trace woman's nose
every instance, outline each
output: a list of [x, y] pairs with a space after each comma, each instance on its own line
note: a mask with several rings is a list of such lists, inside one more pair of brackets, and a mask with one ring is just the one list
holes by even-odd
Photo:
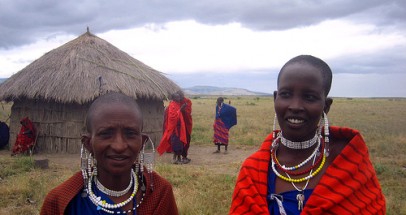
[[126, 140], [123, 136], [122, 134], [116, 134], [111, 145], [111, 148], [117, 152], [121, 152], [125, 150], [128, 146], [126, 142]]
[[288, 110], [295, 111], [300, 111], [304, 110], [303, 103], [303, 102], [300, 98], [296, 98], [294, 97], [291, 101], [288, 107], [290, 109]]

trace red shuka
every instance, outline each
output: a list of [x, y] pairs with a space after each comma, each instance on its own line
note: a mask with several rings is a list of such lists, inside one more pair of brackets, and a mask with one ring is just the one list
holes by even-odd
[[[191, 101], [185, 97], [180, 103], [173, 101], [171, 101], [167, 107], [164, 122], [164, 132], [162, 138], [158, 147], [157, 148], [158, 153], [161, 155], [167, 151], [171, 151], [170, 137], [174, 132], [185, 146], [187, 143], [187, 135], [190, 135], [192, 130], [191, 106]], [[183, 112], [180, 109], [183, 103], [187, 104]], [[178, 122], [180, 125], [179, 130], [177, 126]]]
[[[346, 138], [351, 140], [347, 145], [329, 166], [317, 185], [314, 189], [301, 214], [317, 215], [320, 214], [386, 214], [385, 198], [383, 194], [374, 169], [370, 160], [368, 150], [364, 141], [361, 135], [358, 131], [347, 128], [335, 127], [330, 127], [330, 134], [336, 138]], [[267, 201], [266, 197], [267, 193], [267, 183], [268, 167], [270, 159], [270, 149], [273, 138], [271, 133], [265, 140], [258, 151], [245, 160], [238, 176], [232, 199], [230, 214], [269, 214]]]
[[22, 153], [26, 151], [31, 147], [34, 145], [36, 137], [36, 130], [33, 124], [29, 119], [28, 117], [24, 117], [20, 122], [22, 126], [18, 135], [15, 143], [12, 150], [13, 154], [17, 154]]

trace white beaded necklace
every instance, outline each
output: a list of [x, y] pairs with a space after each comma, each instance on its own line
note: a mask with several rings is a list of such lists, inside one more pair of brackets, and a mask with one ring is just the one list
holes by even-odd
[[[307, 187], [310, 180], [310, 179], [311, 178], [307, 179], [306, 184], [300, 189], [295, 185], [293, 181], [291, 181], [292, 186], [299, 192], [296, 197], [296, 198], [298, 201], [298, 209], [299, 211], [303, 210], [305, 198], [305, 196], [303, 192]], [[314, 156], [313, 161], [313, 165], [314, 165], [316, 158], [316, 156]], [[288, 173], [284, 173], [289, 177], [287, 178], [291, 179], [290, 175]], [[314, 169], [312, 169], [309, 174], [309, 177], [312, 174], [313, 170]], [[318, 147], [317, 150], [318, 152]]]
[[312, 139], [305, 141], [297, 142], [291, 141], [283, 137], [282, 131], [278, 134], [280, 134], [281, 143], [285, 146], [291, 149], [306, 149], [312, 147], [317, 141], [319, 139], [318, 136], [317, 131], [315, 135]]
[[315, 158], [319, 150], [319, 148], [321, 144], [320, 138], [322, 137], [319, 137], [316, 142], [318, 143], [317, 147], [316, 147], [311, 155], [306, 159], [299, 164], [294, 166], [288, 167], [284, 166], [286, 165], [281, 165], [281, 168], [285, 170], [292, 171], [292, 170], [296, 170], [303, 166], [307, 163], [313, 158]]
[[138, 188], [138, 179], [135, 173], [132, 169], [132, 177], [134, 180], [133, 187], [133, 191], [128, 199], [120, 203], [114, 204], [110, 204], [105, 201], [107, 200], [101, 200], [101, 196], [96, 196], [92, 190], [92, 181], [93, 173], [91, 176], [89, 181], [88, 179], [88, 188], [87, 190], [89, 199], [97, 206], [97, 210], [102, 210], [108, 213], [114, 214], [113, 213], [115, 212], [109, 209], [115, 209], [120, 208], [128, 204], [135, 196], [137, 192]]
[[130, 181], [129, 185], [125, 189], [121, 191], [117, 191], [111, 190], [105, 187], [102, 183], [98, 181], [97, 177], [94, 177], [94, 180], [96, 184], [96, 187], [103, 193], [109, 196], [119, 197], [125, 195], [131, 188], [133, 184], [133, 181], [134, 177], [132, 173], [130, 173], [131, 178]]

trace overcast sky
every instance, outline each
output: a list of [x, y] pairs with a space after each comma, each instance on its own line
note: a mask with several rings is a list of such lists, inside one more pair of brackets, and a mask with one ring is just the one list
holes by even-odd
[[276, 88], [276, 77], [279, 70], [287, 60], [300, 54], [310, 54], [321, 58], [329, 64], [333, 71], [333, 84], [330, 96], [355, 97], [406, 97], [406, 1], [402, 0], [213, 0], [80, 0], [69, 1], [41, 0], [0, 0], [0, 78], [8, 78], [47, 52], [85, 33], [88, 25], [91, 32], [148, 65], [164, 73], [183, 88], [202, 85], [245, 88], [249, 90], [272, 93]]

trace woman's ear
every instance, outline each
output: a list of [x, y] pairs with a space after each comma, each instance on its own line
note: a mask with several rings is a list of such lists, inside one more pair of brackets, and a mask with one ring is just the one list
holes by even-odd
[[333, 99], [328, 97], [327, 96], [325, 103], [324, 112], [327, 114], [328, 113], [333, 102]]
[[93, 149], [91, 145], [91, 138], [90, 134], [86, 133], [84, 134], [82, 134], [81, 139], [81, 141], [85, 148], [91, 153], [93, 153]]
[[143, 146], [148, 142], [150, 138], [149, 137], [147, 134], [142, 134], [142, 140]]
[[142, 143], [145, 144], [149, 139], [149, 138], [148, 134], [142, 134]]
[[273, 92], [274, 102], [276, 99], [277, 95], [277, 91], [275, 91]]

